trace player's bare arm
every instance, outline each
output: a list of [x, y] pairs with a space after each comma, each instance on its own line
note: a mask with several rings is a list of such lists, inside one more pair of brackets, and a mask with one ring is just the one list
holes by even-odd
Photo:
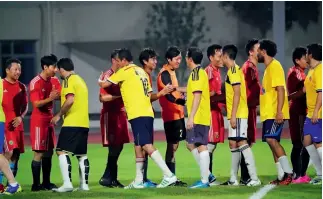
[[175, 90], [182, 93], [186, 93], [187, 92], [187, 88], [185, 87], [176, 87]]
[[174, 89], [172, 85], [168, 84], [162, 89], [162, 90], [157, 93], [152, 93], [151, 96], [151, 102], [153, 102], [157, 100], [161, 97], [171, 93]]
[[240, 84], [236, 84], [238, 85], [233, 85], [233, 89], [234, 93], [233, 100], [231, 116], [230, 120], [230, 124], [233, 130], [234, 129], [236, 128], [236, 112], [237, 112], [240, 100], [240, 94], [241, 96], [240, 89]]
[[74, 102], [74, 95], [68, 95], [66, 100], [58, 113], [52, 118], [51, 123], [56, 125], [59, 120], [60, 120], [61, 116], [65, 115], [72, 106]]
[[203, 93], [199, 92], [194, 92], [193, 95], [193, 101], [191, 109], [191, 112], [188, 118], [187, 125], [186, 124], [187, 128], [188, 129], [192, 129], [194, 125], [194, 118], [200, 104], [201, 98], [201, 94]]
[[313, 113], [311, 120], [313, 124], [314, 122], [314, 124], [318, 122], [318, 113], [320, 109], [322, 106], [322, 92], [318, 92], [317, 95], [316, 101], [315, 108], [313, 112]]
[[114, 96], [110, 94], [100, 94], [99, 98], [100, 102], [107, 102], [112, 101], [121, 97], [122, 96]]
[[277, 109], [276, 118], [276, 122], [280, 124], [281, 123], [283, 122], [283, 116], [284, 118], [282, 111], [284, 102], [284, 98], [285, 88], [282, 86], [278, 86], [276, 87], [277, 95]]

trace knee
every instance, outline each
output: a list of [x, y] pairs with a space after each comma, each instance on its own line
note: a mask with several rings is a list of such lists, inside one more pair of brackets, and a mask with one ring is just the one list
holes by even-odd
[[186, 148], [190, 151], [191, 151], [195, 148], [193, 144], [186, 143]]
[[34, 160], [39, 161], [41, 160], [43, 156], [43, 152], [35, 152], [34, 155]]
[[266, 138], [266, 140], [267, 144], [271, 147], [273, 147], [277, 144], [277, 140], [272, 138]]

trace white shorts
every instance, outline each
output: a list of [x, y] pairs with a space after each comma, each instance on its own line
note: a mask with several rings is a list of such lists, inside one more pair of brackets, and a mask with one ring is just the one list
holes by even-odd
[[238, 141], [243, 140], [247, 140], [247, 135], [248, 123], [248, 119], [242, 118], [237, 118], [236, 124], [236, 128], [234, 129], [233, 130], [230, 124], [230, 120], [228, 121], [229, 123], [228, 129], [229, 129], [228, 139], [231, 140], [236, 140]]

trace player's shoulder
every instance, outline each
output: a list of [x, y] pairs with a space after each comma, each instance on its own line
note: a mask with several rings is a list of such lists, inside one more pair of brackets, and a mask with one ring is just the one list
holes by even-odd
[[232, 67], [228, 70], [228, 74], [236, 74], [240, 72], [241, 72], [241, 70], [240, 66], [236, 65]]
[[200, 66], [196, 67], [192, 70], [191, 75], [192, 82], [193, 81], [197, 81], [207, 77], [206, 71]]
[[42, 80], [40, 76], [38, 75], [36, 76], [31, 80], [29, 84], [30, 90], [32, 90], [38, 86], [42, 83], [41, 80]]
[[109, 77], [114, 74], [114, 70], [113, 72], [112, 68], [108, 69], [108, 70], [104, 72], [104, 77]]
[[281, 64], [278, 60], [274, 59], [273, 59], [271, 63], [270, 62], [269, 67], [276, 69], [282, 69], [282, 65]]

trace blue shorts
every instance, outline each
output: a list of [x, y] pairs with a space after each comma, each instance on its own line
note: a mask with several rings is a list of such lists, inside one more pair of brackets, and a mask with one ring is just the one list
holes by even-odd
[[281, 137], [281, 135], [283, 128], [284, 122], [280, 124], [276, 123], [274, 119], [268, 119], [263, 122], [262, 135], [262, 141], [265, 142], [266, 142], [266, 138], [270, 138], [275, 139], [279, 142]]
[[195, 144], [196, 146], [201, 145], [207, 145], [208, 143], [208, 138], [210, 126], [201, 125], [199, 124], [195, 124], [192, 129], [188, 130], [187, 129], [186, 141], [190, 144]]
[[129, 120], [132, 130], [134, 138], [134, 142], [136, 146], [143, 146], [147, 144], [152, 144], [153, 142], [153, 124], [154, 118], [152, 117], [140, 117], [133, 119]]
[[306, 117], [304, 124], [304, 136], [309, 135], [311, 136], [312, 142], [317, 143], [321, 143], [322, 141], [322, 119], [318, 119], [318, 122], [314, 124], [311, 121], [311, 119]]
[[0, 122], [0, 154], [3, 154], [4, 142], [4, 138], [5, 140], [4, 135], [4, 131], [5, 127], [4, 129], [5, 125], [4, 122]]

